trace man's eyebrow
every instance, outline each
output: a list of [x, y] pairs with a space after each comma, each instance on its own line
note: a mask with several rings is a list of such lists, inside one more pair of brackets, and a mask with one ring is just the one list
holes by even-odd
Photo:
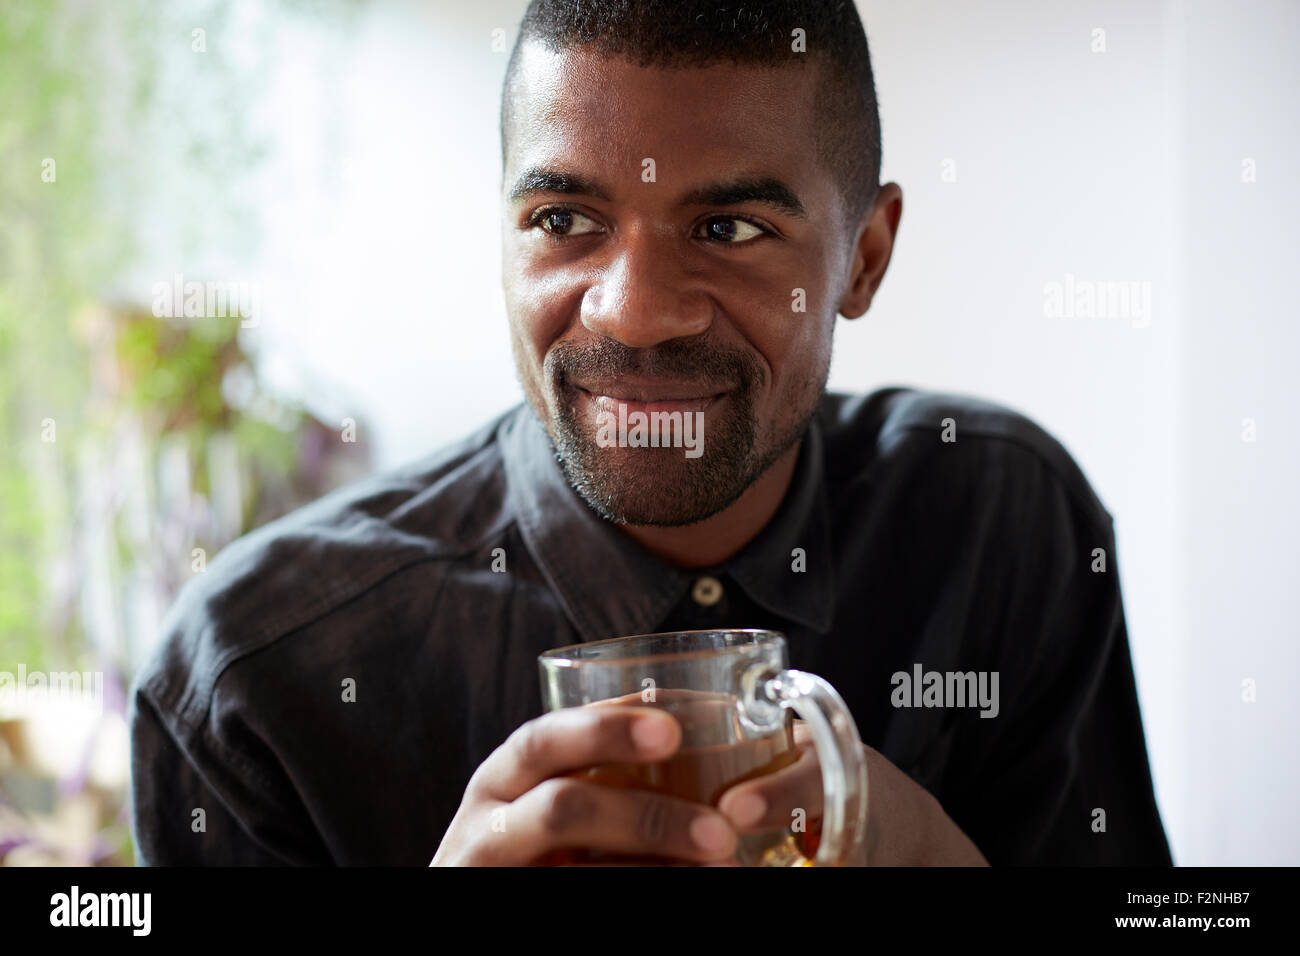
[[[769, 205], [791, 216], [807, 218], [806, 209], [794, 191], [780, 179], [769, 178], [746, 178], [709, 184], [693, 189], [680, 199], [680, 205], [725, 206], [753, 202]], [[519, 176], [508, 195], [508, 201], [513, 203], [543, 192], [574, 195], [584, 195], [608, 201], [609, 195], [593, 180], [578, 174], [544, 166], [535, 166], [527, 169]]]
[[594, 181], [580, 175], [548, 167], [535, 166], [527, 169], [521, 174], [508, 194], [508, 201], [512, 203], [525, 199], [534, 194], [544, 192], [579, 195], [585, 195], [608, 201], [609, 197]]
[[769, 205], [789, 215], [800, 218], [807, 218], [807, 212], [794, 191], [781, 180], [773, 178], [747, 178], [711, 184], [692, 190], [682, 198], [681, 205], [699, 205], [722, 206], [753, 202]]

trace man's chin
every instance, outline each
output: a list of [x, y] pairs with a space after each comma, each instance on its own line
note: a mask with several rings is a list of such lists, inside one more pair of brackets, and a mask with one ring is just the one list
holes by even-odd
[[607, 520], [625, 525], [671, 527], [695, 524], [721, 512], [738, 498], [744, 489], [734, 490], [728, 486], [739, 482], [720, 480], [716, 468], [709, 468], [699, 459], [685, 459], [680, 449], [600, 449], [597, 462], [587, 462], [566, 458], [563, 465], [570, 484], [596, 513]]

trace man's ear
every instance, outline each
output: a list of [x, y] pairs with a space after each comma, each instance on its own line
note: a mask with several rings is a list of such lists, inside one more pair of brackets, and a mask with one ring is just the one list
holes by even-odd
[[859, 234], [849, 260], [848, 284], [839, 304], [838, 313], [849, 319], [856, 319], [867, 311], [889, 264], [902, 212], [902, 195], [900, 186], [891, 182], [881, 186], [868, 224]]

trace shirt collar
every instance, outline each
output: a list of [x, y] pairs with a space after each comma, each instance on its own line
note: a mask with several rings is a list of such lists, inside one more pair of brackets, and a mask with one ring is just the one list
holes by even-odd
[[[500, 437], [509, 498], [525, 543], [584, 642], [652, 632], [684, 596], [692, 581], [704, 570], [679, 570], [652, 555], [610, 522], [597, 515], [568, 483], [549, 437], [530, 406], [526, 402], [502, 422]], [[797, 621], [823, 633], [830, 628], [834, 595], [828, 513], [823, 482], [823, 442], [816, 417], [806, 433], [790, 488], [775, 516], [754, 540], [720, 569], [731, 576], [756, 604], [783, 618]], [[796, 571], [794, 548], [804, 549], [806, 571]]]
[[830, 534], [829, 509], [824, 478], [824, 447], [819, 416], [815, 416], [806, 430], [791, 484], [776, 514], [753, 541], [727, 563], [726, 568], [756, 604], [779, 616], [799, 622], [819, 633], [828, 633], [832, 622], [836, 588]]

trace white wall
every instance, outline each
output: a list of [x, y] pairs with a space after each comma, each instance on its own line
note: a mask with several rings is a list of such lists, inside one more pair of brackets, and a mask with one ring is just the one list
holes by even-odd
[[[1300, 5], [1284, 2], [1219, 4], [1202, 1], [1188, 5], [1178, 23], [1185, 40], [1182, 206], [1183, 226], [1177, 236], [1186, 276], [1186, 314], [1180, 382], [1187, 437], [1178, 450], [1185, 497], [1181, 536], [1188, 626], [1181, 648], [1186, 754], [1180, 782], [1186, 795], [1185, 846], [1188, 859], [1230, 863], [1300, 863], [1300, 830], [1295, 807], [1300, 781], [1300, 685], [1300, 563], [1296, 545], [1300, 524], [1300, 433], [1295, 424], [1300, 338], [1293, 295], [1300, 252], [1300, 115], [1295, 98], [1300, 86]], [[1241, 703], [1244, 679], [1256, 681], [1256, 704]], [[1242, 161], [1254, 159], [1257, 182], [1241, 183]], [[1255, 420], [1256, 441], [1242, 442], [1244, 418]]]
[[[1282, 2], [957, 2], [860, 2], [872, 48], [882, 109], [885, 175], [904, 187], [904, 217], [892, 269], [870, 314], [838, 329], [831, 386], [861, 391], [896, 382], [978, 394], [1021, 408], [1058, 436], [1078, 460], [1116, 520], [1121, 574], [1157, 792], [1178, 863], [1189, 864], [1300, 864], [1296, 768], [1296, 533], [1300, 530], [1292, 371], [1300, 343], [1281, 277], [1296, 258], [1297, 186], [1297, 5]], [[275, 41], [283, 64], [263, 102], [262, 119], [280, 140], [262, 187], [266, 237], [256, 267], [280, 287], [293, 286], [296, 309], [274, 312], [252, 335], [285, 388], [306, 390], [326, 416], [367, 415], [383, 467], [421, 455], [518, 400], [499, 288], [497, 115], [501, 78], [524, 1], [483, 0], [473, 5], [405, 2], [376, 5], [338, 37], [298, 23]], [[1119, 318], [1048, 318], [1044, 310], [1044, 284], [1079, 279], [1150, 283], [1150, 324]], [[1258, 680], [1256, 703], [1241, 702], [1244, 678]], [[1258, 182], [1240, 181], [1245, 157], [1256, 159]], [[1257, 441], [1241, 441], [1243, 418], [1257, 421]], [[495, 27], [504, 29], [505, 50], [490, 49]], [[1105, 52], [1092, 52], [1097, 27], [1105, 31]]]

